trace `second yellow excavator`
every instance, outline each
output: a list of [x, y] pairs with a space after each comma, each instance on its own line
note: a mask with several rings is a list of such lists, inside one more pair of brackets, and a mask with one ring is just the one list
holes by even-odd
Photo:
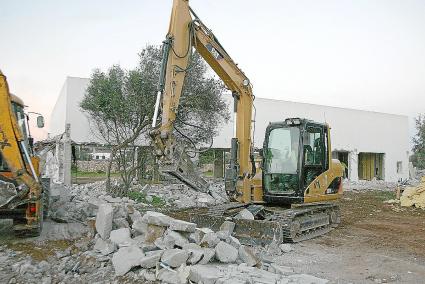
[[[203, 213], [193, 211], [188, 213], [188, 219], [202, 225], [213, 227], [219, 226], [225, 218], [233, 216], [245, 208], [251, 212], [254, 220], [236, 219], [235, 235], [247, 243], [265, 243], [286, 241], [297, 242], [324, 234], [340, 222], [339, 208], [334, 201], [339, 199], [342, 193], [342, 182], [343, 168], [340, 162], [331, 158], [331, 142], [329, 125], [299, 118], [288, 118], [283, 121], [270, 123], [266, 130], [263, 147], [259, 152], [262, 159], [260, 168], [256, 166], [252, 135], [252, 112], [254, 100], [251, 83], [248, 78], [227, 53], [215, 36], [189, 7], [188, 0], [174, 0], [168, 34], [164, 42], [160, 81], [153, 120], [151, 137], [162, 171], [172, 175], [196, 190], [208, 191], [208, 184], [197, 173], [183, 146], [174, 138], [173, 129], [183, 85], [193, 47], [203, 57], [232, 93], [234, 100], [235, 127], [230, 149], [231, 158], [229, 166], [226, 171], [225, 183], [226, 191], [233, 202], [212, 208]], [[161, 111], [161, 121], [157, 121]]]

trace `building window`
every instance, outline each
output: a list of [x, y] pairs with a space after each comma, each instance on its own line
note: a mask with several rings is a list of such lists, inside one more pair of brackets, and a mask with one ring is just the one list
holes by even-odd
[[95, 159], [98, 160], [99, 158], [99, 156], [97, 154]]
[[402, 161], [397, 161], [397, 174], [401, 174], [402, 172]]
[[102, 156], [102, 159], [105, 159], [105, 156]]

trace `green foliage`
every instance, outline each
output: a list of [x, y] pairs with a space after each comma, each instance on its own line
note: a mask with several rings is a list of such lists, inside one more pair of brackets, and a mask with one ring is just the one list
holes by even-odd
[[214, 149], [210, 149], [200, 154], [199, 157], [200, 164], [210, 164], [214, 162]]
[[[81, 109], [89, 116], [94, 134], [101, 138], [108, 144], [112, 146], [111, 157], [108, 167], [108, 173], [107, 188], [110, 188], [110, 176], [111, 166], [113, 161], [117, 163], [125, 189], [110, 193], [116, 195], [125, 195], [136, 175], [137, 171], [143, 168], [141, 164], [147, 160], [136, 154], [136, 148], [149, 131], [155, 103], [161, 63], [161, 48], [154, 46], [147, 46], [139, 55], [139, 66], [133, 70], [124, 70], [118, 65], [113, 65], [106, 73], [96, 68], [92, 74], [85, 96], [80, 104]], [[188, 140], [192, 143], [209, 143], [216, 132], [221, 122], [230, 119], [226, 103], [221, 96], [225, 90], [223, 83], [214, 77], [208, 76], [208, 68], [206, 64], [198, 54], [194, 53], [188, 69], [177, 115], [178, 119], [175, 124], [175, 134], [178, 139]]]
[[415, 120], [416, 128], [417, 132], [415, 136], [412, 140], [413, 144], [413, 154], [410, 159], [412, 161], [413, 165], [421, 169], [425, 169], [425, 116], [419, 115]]
[[128, 193], [128, 197], [133, 200], [140, 203], [145, 203], [150, 204], [155, 207], [162, 207], [166, 204], [164, 200], [161, 198], [157, 196], [153, 195], [152, 197], [152, 201], [150, 202], [149, 203], [146, 199], [146, 194], [138, 191], [129, 191]]

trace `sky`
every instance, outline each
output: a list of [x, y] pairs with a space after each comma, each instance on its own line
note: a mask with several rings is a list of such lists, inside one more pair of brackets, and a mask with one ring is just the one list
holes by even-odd
[[[421, 0], [292, 0], [270, 0], [258, 1], [236, 0], [191, 0], [190, 5], [206, 25], [213, 31], [227, 51], [251, 80], [257, 97], [303, 102], [398, 114], [409, 115], [410, 133], [414, 133], [413, 117], [425, 112], [425, 1]], [[149, 44], [161, 44], [168, 29], [172, 0], [145, 1], [77, 0], [70, 1], [58, 0], [22, 0], [14, 1], [0, 0], [0, 69], [7, 77], [11, 92], [21, 97], [28, 106], [28, 110], [42, 113], [46, 118], [47, 126], [41, 130], [33, 130], [37, 139], [47, 136], [50, 114], [67, 76], [89, 77], [94, 68], [106, 70], [115, 63], [129, 70], [137, 65], [139, 52]]]

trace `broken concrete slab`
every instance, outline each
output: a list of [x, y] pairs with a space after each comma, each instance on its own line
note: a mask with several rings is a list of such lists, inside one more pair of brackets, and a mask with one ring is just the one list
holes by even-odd
[[204, 235], [200, 243], [201, 246], [203, 247], [207, 247], [212, 248], [216, 246], [220, 241], [220, 240], [217, 235], [217, 234], [213, 232], [209, 232]]
[[259, 262], [260, 261], [250, 248], [244, 245], [241, 245], [238, 250], [238, 255], [241, 260], [248, 266], [256, 266]]
[[208, 264], [208, 263], [213, 261], [214, 259], [215, 253], [215, 249], [209, 248], [202, 248], [203, 252], [203, 256], [201, 260], [197, 263], [200, 264]]
[[198, 226], [194, 223], [192, 223], [180, 220], [174, 219], [173, 218], [170, 222], [169, 229], [175, 231], [179, 231], [192, 233], [195, 232], [196, 226]]
[[120, 228], [122, 229], [112, 230], [110, 233], [110, 240], [117, 245], [121, 245], [127, 243], [127, 244], [131, 242], [132, 241], [131, 236], [130, 229], [128, 228]]
[[103, 240], [102, 238], [98, 238], [96, 241], [96, 242], [93, 249], [98, 252], [105, 256], [110, 254], [114, 252], [117, 248], [116, 244], [109, 240]]
[[101, 204], [99, 207], [96, 217], [96, 221], [95, 224], [96, 230], [103, 239], [108, 239], [111, 231], [112, 230], [113, 210], [112, 206], [109, 204]]
[[113, 219], [113, 228], [116, 229], [125, 228], [129, 228], [130, 226], [126, 218], [117, 218]]
[[234, 218], [239, 219], [254, 220], [254, 216], [249, 210], [245, 209], [241, 210]]
[[161, 257], [161, 261], [167, 265], [174, 268], [179, 266], [186, 262], [189, 257], [189, 252], [185, 250], [175, 249], [171, 249], [169, 250], [165, 250]]
[[176, 284], [186, 284], [190, 273], [190, 269], [184, 264], [183, 264], [176, 270], [162, 269], [158, 271], [157, 279], [163, 282], [163, 283]]
[[147, 226], [147, 230], [144, 236], [145, 236], [145, 243], [149, 244], [153, 244], [155, 240], [162, 236], [164, 233], [166, 229], [165, 227], [150, 224]]
[[146, 234], [148, 230], [148, 224], [141, 219], [143, 218], [138, 218], [138, 219], [134, 221], [132, 225], [132, 229], [136, 232], [140, 234]]
[[234, 247], [238, 249], [241, 245], [240, 241], [236, 238], [232, 236], [228, 236], [230, 237], [226, 238], [226, 243], [227, 243]]
[[190, 271], [189, 278], [190, 280], [196, 283], [211, 284], [215, 284], [217, 280], [224, 276], [223, 272], [215, 266], [203, 265], [194, 265], [190, 267]]
[[204, 254], [203, 248], [197, 244], [193, 243], [189, 243], [185, 245], [184, 244], [183, 249], [188, 251], [190, 255], [188, 261], [188, 263], [193, 265], [194, 264], [198, 263], [200, 261]]
[[278, 247], [280, 248], [282, 252], [287, 253], [291, 251], [292, 251], [292, 246], [290, 244], [286, 243], [282, 244]]
[[172, 218], [161, 213], [152, 211], [147, 211], [143, 216], [141, 220], [144, 222], [148, 224], [160, 226], [167, 227], [170, 225], [170, 220], [171, 222]]
[[162, 255], [163, 251], [155, 251], [155, 253], [146, 253], [146, 255], [140, 259], [139, 265], [143, 268], [154, 268], [160, 260]]
[[202, 239], [203, 239], [204, 235], [208, 233], [213, 233], [213, 231], [209, 228], [196, 228], [194, 233], [192, 233], [189, 235], [189, 239], [194, 242], [198, 244], [200, 244]]
[[141, 249], [135, 246], [132, 246], [128, 247], [123, 247], [118, 250], [113, 256], [112, 259], [112, 263], [114, 267], [116, 276], [120, 276], [125, 275], [131, 268], [139, 265], [140, 264], [140, 260], [144, 255], [144, 254]]
[[235, 223], [230, 221], [224, 221], [222, 225], [220, 227], [220, 231], [223, 231], [228, 232], [229, 235], [232, 235], [233, 232], [235, 227]]
[[215, 255], [218, 260], [223, 263], [231, 263], [235, 262], [238, 257], [238, 250], [232, 246], [222, 241], [221, 241], [216, 245], [215, 250]]
[[174, 240], [175, 245], [179, 247], [183, 247], [184, 245], [189, 243], [189, 242], [188, 238], [183, 234], [185, 233], [180, 233], [175, 231], [169, 230], [168, 229], [164, 235], [170, 239]]
[[172, 237], [168, 235], [165, 235], [159, 238], [154, 241], [154, 245], [163, 250], [169, 249], [173, 249], [175, 245], [175, 239]]

